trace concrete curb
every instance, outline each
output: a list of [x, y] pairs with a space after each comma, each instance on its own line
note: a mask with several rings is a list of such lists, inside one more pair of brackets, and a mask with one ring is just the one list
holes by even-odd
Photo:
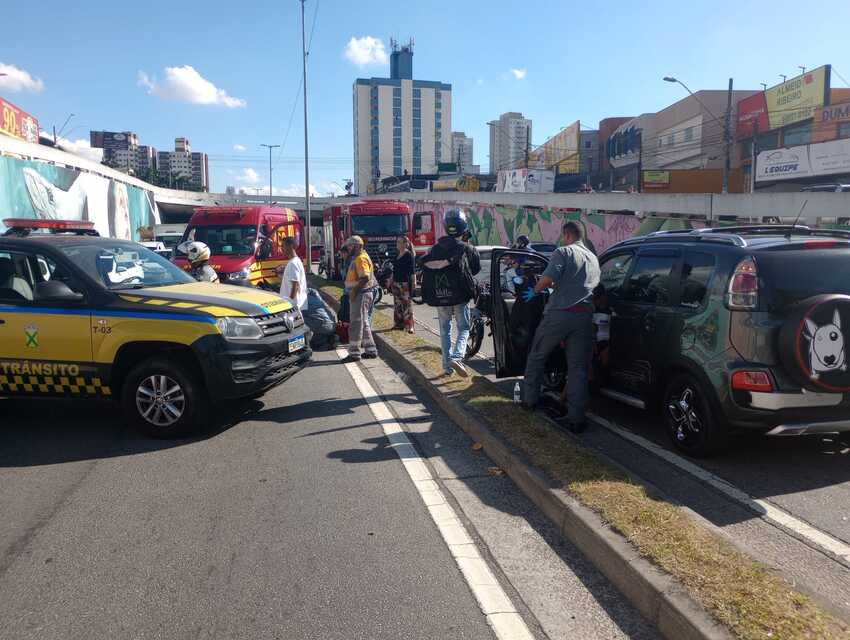
[[[529, 463], [521, 452], [517, 451], [489, 428], [484, 420], [442, 392], [416, 363], [407, 358], [388, 340], [376, 332], [375, 339], [382, 356], [413, 379], [457, 425], [475, 441], [481, 443], [485, 452], [512, 480], [520, 489], [558, 528], [562, 536], [576, 546], [661, 633], [668, 640], [728, 640], [732, 637], [725, 628], [713, 621], [707, 612], [670, 576], [639, 555], [636, 549], [621, 536], [608, 527], [596, 513], [585, 507], [553, 483], [544, 473]], [[324, 299], [335, 309], [339, 302], [324, 292], [320, 292]]]

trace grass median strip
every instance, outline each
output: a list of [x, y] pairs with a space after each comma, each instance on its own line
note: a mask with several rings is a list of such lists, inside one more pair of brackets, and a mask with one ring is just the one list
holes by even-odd
[[[736, 637], [745, 640], [827, 640], [850, 639], [850, 626], [826, 612], [768, 567], [753, 560], [721, 537], [702, 526], [678, 507], [648, 494], [645, 489], [591, 451], [561, 434], [547, 421], [522, 411], [494, 385], [482, 377], [463, 378], [443, 375], [439, 349], [420, 338], [392, 328], [392, 319], [382, 312], [375, 312], [373, 322], [374, 330], [392, 343], [406, 357], [415, 361], [430, 374], [430, 379], [443, 393], [460, 401], [484, 418], [506, 441], [523, 452], [534, 465], [544, 471], [580, 502], [600, 515], [604, 521], [621, 534], [646, 558], [677, 579], [704, 608]], [[341, 287], [317, 281], [322, 290], [339, 299]]]

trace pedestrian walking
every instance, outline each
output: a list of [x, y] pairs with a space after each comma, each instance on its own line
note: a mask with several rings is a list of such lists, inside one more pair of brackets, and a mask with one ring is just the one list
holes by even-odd
[[373, 291], [377, 284], [374, 273], [374, 267], [370, 258], [364, 249], [364, 243], [362, 237], [354, 235], [347, 242], [350, 251], [351, 261], [345, 277], [345, 291], [349, 301], [350, 311], [349, 342], [348, 355], [342, 362], [358, 362], [362, 357], [368, 359], [377, 357], [377, 349], [372, 335], [369, 314], [373, 299]]
[[[280, 295], [289, 299], [302, 311], [306, 308], [308, 300], [306, 273], [303, 264], [297, 253], [297, 242], [295, 238], [287, 237], [283, 239], [283, 255], [288, 262], [283, 270], [281, 282]], [[278, 271], [282, 270], [279, 266]]]
[[588, 400], [588, 372], [594, 339], [592, 294], [600, 279], [600, 270], [597, 258], [584, 244], [583, 228], [578, 222], [568, 221], [562, 227], [562, 245], [553, 254], [547, 268], [535, 285], [524, 292], [524, 301], [530, 301], [545, 289], [554, 288], [544, 311], [543, 318], [535, 333], [525, 370], [523, 408], [534, 411], [537, 407], [546, 361], [553, 350], [566, 340], [568, 374], [567, 385], [568, 408], [565, 425], [573, 432], [581, 432], [586, 428], [585, 413]]
[[[476, 249], [462, 240], [468, 228], [467, 215], [462, 209], [449, 209], [444, 215], [443, 223], [447, 235], [439, 239], [422, 260], [423, 273], [422, 292], [424, 302], [430, 306], [437, 307], [441, 339], [443, 371], [449, 376], [453, 371], [467, 378], [471, 374], [462, 361], [466, 348], [470, 327], [470, 316], [469, 301], [474, 299], [476, 288], [474, 277], [480, 270], [480, 259]], [[457, 340], [452, 342], [452, 319], [457, 324]]]
[[406, 237], [400, 236], [397, 240], [397, 255], [393, 262], [393, 271], [391, 288], [394, 300], [394, 328], [404, 330], [412, 334], [415, 329], [415, 323], [412, 302], [412, 293], [415, 289], [416, 285], [414, 249], [410, 240]]

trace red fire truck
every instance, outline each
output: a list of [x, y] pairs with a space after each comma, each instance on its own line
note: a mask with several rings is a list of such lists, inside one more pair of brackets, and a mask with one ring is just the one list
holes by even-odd
[[435, 243], [435, 227], [434, 214], [430, 211], [413, 213], [410, 206], [405, 202], [384, 200], [369, 200], [330, 206], [323, 211], [323, 241], [325, 249], [324, 264], [325, 272], [333, 279], [340, 279], [339, 251], [348, 237], [355, 235], [363, 237], [366, 251], [377, 265], [387, 259], [393, 258], [397, 255], [396, 240], [398, 236], [406, 236], [412, 241], [417, 255], [423, 254]]
[[[275, 290], [280, 288], [280, 277], [275, 270], [286, 265], [287, 261], [283, 254], [283, 238], [294, 237], [298, 242], [298, 255], [303, 259], [306, 253], [303, 225], [296, 213], [291, 209], [266, 206], [247, 205], [243, 206], [221, 206], [196, 208], [180, 242], [201, 241], [209, 246], [211, 253], [210, 263], [217, 273], [222, 283], [259, 287]], [[190, 267], [184, 255], [175, 249], [174, 263], [188, 272]]]

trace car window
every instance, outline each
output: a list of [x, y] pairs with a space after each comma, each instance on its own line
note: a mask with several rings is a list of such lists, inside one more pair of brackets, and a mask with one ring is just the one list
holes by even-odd
[[715, 268], [715, 257], [709, 254], [689, 251], [685, 253], [680, 280], [681, 299], [679, 305], [687, 307], [699, 308], [704, 303], [708, 289], [708, 285]]
[[600, 268], [601, 273], [600, 278], [600, 282], [604, 287], [605, 291], [609, 293], [620, 293], [633, 260], [633, 254], [629, 253], [625, 254], [621, 254], [608, 258], [601, 263]]
[[141, 245], [119, 241], [113, 243], [71, 244], [60, 247], [63, 253], [95, 281], [112, 290], [164, 286], [194, 282], [192, 278], [167, 260]]
[[44, 255], [26, 252], [17, 252], [11, 253], [5, 252], [0, 254], [0, 303], [20, 304], [39, 301], [39, 285], [53, 280], [62, 282], [73, 291], [81, 293], [82, 288], [65, 269], [59, 266], [50, 258]]
[[677, 259], [675, 255], [664, 256], [650, 255], [638, 256], [633, 272], [629, 277], [624, 296], [626, 300], [643, 303], [662, 304], [669, 304], [671, 299], [671, 292], [672, 288], [671, 273]]

